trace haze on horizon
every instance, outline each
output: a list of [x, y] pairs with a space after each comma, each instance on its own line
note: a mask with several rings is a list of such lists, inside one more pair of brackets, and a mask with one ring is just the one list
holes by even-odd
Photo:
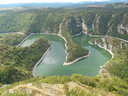
[[100, 1], [110, 1], [108, 0], [35, 0], [37, 1], [33, 0], [0, 0], [0, 4], [4, 4], [17, 3], [41, 3], [45, 2], [45, 3], [58, 2], [72, 2], [76, 3], [76, 2], [89, 1], [99, 2]]

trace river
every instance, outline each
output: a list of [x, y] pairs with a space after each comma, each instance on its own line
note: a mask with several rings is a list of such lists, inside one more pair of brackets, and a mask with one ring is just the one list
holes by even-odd
[[81, 35], [73, 38], [77, 44], [78, 43], [81, 46], [88, 49], [90, 52], [91, 53], [89, 57], [81, 60], [71, 65], [65, 66], [63, 66], [63, 64], [66, 58], [65, 48], [64, 44], [64, 40], [58, 36], [54, 35], [46, 34], [35, 34], [37, 35], [32, 35], [32, 36], [25, 40], [25, 42], [21, 45], [22, 47], [29, 46], [38, 38], [42, 36], [44, 36], [48, 38], [51, 42], [51, 49], [46, 55], [43, 60], [37, 68], [36, 67], [35, 74], [37, 76], [44, 76], [61, 75], [61, 76], [64, 75], [78, 74], [76, 73], [90, 76], [94, 76], [98, 74], [101, 66], [111, 59], [111, 54], [107, 51], [103, 49], [98, 47], [99, 46], [92, 45], [87, 42], [91, 39], [93, 38], [86, 35]]

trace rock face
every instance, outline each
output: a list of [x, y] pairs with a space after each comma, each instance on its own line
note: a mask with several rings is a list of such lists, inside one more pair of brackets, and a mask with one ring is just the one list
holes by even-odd
[[[120, 61], [124, 61], [126, 60], [128, 51], [125, 50], [128, 50], [128, 42], [126, 42], [122, 40], [114, 39], [116, 38], [105, 36], [107, 37], [96, 38], [90, 41], [90, 43], [94, 45], [98, 45], [98, 46], [103, 48], [109, 51], [112, 55], [112, 56], [111, 60], [107, 62], [107, 63], [100, 67], [100, 69], [99, 73], [110, 73], [115, 74], [118, 72], [112, 72], [110, 71], [117, 68], [119, 72], [120, 70], [120, 69], [120, 68], [115, 66], [121, 66], [119, 65], [123, 64], [122, 62]], [[127, 63], [124, 63], [124, 64], [123, 67], [124, 65], [124, 69], [121, 69], [121, 70], [124, 70], [127, 66]], [[112, 68], [114, 69], [111, 69]]]
[[[89, 28], [89, 26], [87, 26], [88, 32], [88, 34], [97, 35], [106, 35], [110, 36], [108, 35], [112, 36], [125, 39], [128, 40], [128, 24], [127, 20], [128, 18], [127, 14], [121, 14], [121, 15], [117, 13], [118, 14], [106, 14], [106, 16], [100, 14], [96, 15], [98, 14], [95, 14], [95, 18], [93, 19], [92, 28]], [[89, 24], [84, 23], [87, 25]]]
[[[71, 34], [74, 35], [79, 33], [83, 31], [87, 34], [98, 35], [108, 35], [128, 40], [128, 14], [127, 7], [124, 11], [124, 8], [111, 8], [113, 9], [105, 8], [89, 8], [63, 9], [59, 8], [55, 9], [49, 9], [45, 8], [47, 9], [36, 9], [36, 11], [34, 10], [28, 10], [20, 11], [20, 13], [19, 15], [19, 11], [14, 12], [10, 11], [4, 13], [4, 14], [0, 12], [0, 32], [15, 32], [32, 33], [41, 32], [58, 33], [59, 31], [59, 26], [63, 18], [68, 18], [67, 22], [69, 23], [70, 31]], [[9, 12], [10, 16], [8, 13]]]
[[128, 24], [124, 26], [123, 24], [119, 24], [117, 27], [118, 33], [123, 34], [121, 35], [125, 34], [128, 34]]
[[128, 23], [127, 18], [128, 20], [128, 14], [124, 13], [125, 14], [116, 13], [118, 14], [103, 14], [105, 13], [101, 14], [95, 13], [95, 14], [87, 16], [86, 15], [84, 16], [77, 17], [76, 15], [75, 17], [73, 16], [69, 17], [67, 22], [68, 22], [70, 26], [69, 26], [71, 30], [70, 31], [72, 32], [69, 32], [73, 35], [77, 34], [83, 31], [85, 34], [98, 35], [104, 35], [116, 37], [121, 38], [127, 40], [128, 40]]
[[87, 25], [86, 25], [84, 20], [83, 19], [82, 25], [82, 29], [85, 34], [89, 33], [88, 32], [88, 30]]
[[119, 49], [128, 49], [128, 43], [120, 40], [117, 40], [111, 37], [105, 36], [107, 37], [97, 38], [96, 38], [90, 41], [91, 44], [98, 45], [102, 46], [102, 47], [111, 51], [113, 51]]

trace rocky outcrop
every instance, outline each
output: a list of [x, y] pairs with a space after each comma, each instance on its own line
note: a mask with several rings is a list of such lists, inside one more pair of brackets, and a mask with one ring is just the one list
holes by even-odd
[[[33, 10], [32, 9], [30, 13], [27, 9], [25, 12], [20, 11], [20, 16], [18, 11], [14, 12], [16, 13], [10, 12], [10, 15], [6, 14], [6, 12], [3, 16], [1, 12], [0, 20], [2, 21], [0, 24], [1, 31], [0, 32], [7, 32], [20, 31], [24, 33], [39, 33], [44, 32], [55, 33], [57, 34], [59, 30], [59, 26], [63, 18], [68, 18], [69, 28], [71, 29], [70, 32], [73, 35], [75, 35], [83, 31], [85, 31], [86, 34], [99, 35], [105, 35], [112, 36], [128, 40], [128, 14], [127, 9], [119, 8], [121, 9], [115, 8], [110, 9], [108, 8], [87, 8], [69, 9], [63, 9], [63, 11], [60, 7], [60, 9], [47, 9], [45, 10], [41, 9], [37, 9], [36, 8], [37, 12]], [[21, 18], [23, 19], [18, 19]]]
[[128, 43], [121, 40], [117, 40], [111, 37], [105, 36], [107, 37], [97, 38], [90, 41], [92, 43], [90, 44], [98, 45], [102, 46], [102, 47], [111, 51], [113, 51], [117, 49], [127, 49], [128, 47]]
[[123, 34], [121, 35], [125, 34], [128, 34], [128, 25], [123, 26], [125, 25], [122, 24], [119, 24], [117, 27], [118, 33]]
[[[116, 13], [118, 14], [108, 14], [104, 15], [100, 14], [95, 14], [95, 20], [94, 18], [92, 25], [92, 26], [91, 30], [89, 26], [88, 26], [82, 27], [86, 34], [99, 35], [104, 35], [116, 37], [121, 38], [127, 40], [128, 40], [128, 23], [127, 18], [128, 20], [128, 14], [122, 14]], [[84, 25], [88, 25], [85, 19], [84, 21]], [[86, 27], [86, 29], [84, 28]], [[87, 30], [89, 31], [86, 31]]]
[[118, 58], [116, 57], [121, 54], [117, 53], [117, 52], [121, 51], [120, 52], [124, 50], [127, 50], [128, 48], [128, 42], [126, 42], [122, 40], [118, 40], [112, 37], [105, 36], [107, 37], [97, 38], [96, 38], [90, 41], [91, 44], [96, 45], [100, 47], [105, 49], [111, 53], [112, 57], [112, 59], [102, 66], [100, 66], [100, 70], [99, 73], [106, 73], [107, 72], [108, 74], [107, 66], [105, 65], [109, 64], [107, 65], [111, 64], [111, 60], [116, 59], [114, 58]]

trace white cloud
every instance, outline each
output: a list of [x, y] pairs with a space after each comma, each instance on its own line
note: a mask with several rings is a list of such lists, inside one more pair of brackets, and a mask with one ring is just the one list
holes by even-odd
[[23, 3], [36, 2], [75, 2], [88, 1], [107, 1], [105, 0], [0, 0], [0, 4], [4, 4], [13, 3]]

